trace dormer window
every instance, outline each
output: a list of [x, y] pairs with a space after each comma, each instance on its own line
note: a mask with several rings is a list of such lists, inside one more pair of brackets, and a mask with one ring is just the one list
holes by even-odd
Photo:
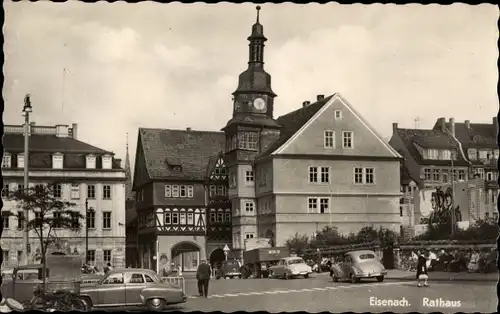
[[96, 156], [92, 155], [87, 155], [86, 158], [86, 168], [89, 169], [96, 169]]
[[10, 154], [6, 152], [7, 153], [4, 153], [2, 161], [2, 168], [10, 168], [11, 166], [11, 154]]
[[106, 156], [102, 156], [102, 169], [112, 169], [112, 157], [108, 155], [104, 155]]
[[17, 157], [17, 167], [20, 168], [24, 168], [24, 154], [18, 154]]
[[428, 149], [428, 159], [435, 160], [439, 159], [438, 158], [438, 150], [436, 149]]
[[63, 163], [64, 157], [62, 153], [54, 153], [52, 157], [52, 168], [55, 169], [62, 169], [63, 167]]
[[174, 166], [171, 167], [172, 171], [177, 173], [181, 172], [181, 166], [176, 166], [178, 165]]

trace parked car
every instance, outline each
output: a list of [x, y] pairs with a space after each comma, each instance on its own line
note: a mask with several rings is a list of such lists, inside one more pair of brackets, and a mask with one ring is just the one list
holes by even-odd
[[229, 278], [231, 279], [235, 277], [241, 278], [242, 277], [242, 273], [240, 271], [240, 265], [238, 261], [236, 260], [226, 260], [221, 263], [221, 267], [216, 271], [216, 279], [225, 278]]
[[332, 275], [333, 281], [345, 280], [349, 280], [353, 283], [358, 283], [361, 279], [376, 278], [378, 282], [382, 282], [387, 272], [382, 264], [379, 260], [375, 252], [368, 250], [361, 250], [357, 251], [352, 251], [345, 254], [344, 260], [333, 265], [332, 268], [333, 273]]
[[312, 272], [312, 268], [306, 264], [306, 263], [302, 258], [298, 257], [287, 257], [280, 259], [277, 265], [270, 267], [269, 272], [269, 277], [277, 277], [287, 279], [289, 279], [293, 277], [302, 276], [307, 279]]
[[85, 286], [81, 288], [80, 295], [90, 308], [132, 307], [141, 307], [146, 306], [151, 311], [161, 311], [168, 305], [184, 303], [188, 300], [182, 288], [174, 286], [161, 280], [154, 271], [147, 269], [141, 269], [127, 268], [121, 269], [113, 270], [98, 283], [93, 285]]

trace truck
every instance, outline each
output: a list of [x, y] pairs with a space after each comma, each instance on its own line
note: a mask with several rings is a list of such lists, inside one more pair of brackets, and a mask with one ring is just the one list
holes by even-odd
[[262, 278], [260, 277], [268, 278], [268, 269], [275, 264], [282, 258], [290, 256], [289, 248], [285, 247], [267, 247], [265, 248], [258, 248], [243, 252], [244, 262], [242, 273], [243, 278], [249, 278], [252, 274], [256, 278]]

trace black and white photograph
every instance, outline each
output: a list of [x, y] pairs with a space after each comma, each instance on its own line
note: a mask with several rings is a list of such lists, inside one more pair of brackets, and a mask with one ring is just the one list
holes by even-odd
[[1, 254], [1, 313], [21, 311], [56, 311], [255, 312], [443, 312], [497, 312], [499, 191], [498, 5], [488, 4], [417, 4], [263, 3], [99, 2], [4, 1], [3, 69]]

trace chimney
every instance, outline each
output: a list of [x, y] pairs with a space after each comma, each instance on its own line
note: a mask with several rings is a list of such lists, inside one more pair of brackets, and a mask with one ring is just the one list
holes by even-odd
[[77, 139], [79, 138], [77, 138], [78, 132], [78, 128], [77, 123], [73, 123], [72, 126], [72, 138], [76, 140]]
[[442, 117], [438, 119], [438, 124], [439, 122], [441, 132], [445, 133], [446, 131], [446, 119], [443, 117]]
[[465, 120], [465, 125], [468, 131], [469, 129], [470, 131], [470, 120]]
[[191, 127], [187, 127], [186, 130], [187, 132], [188, 130], [188, 132], [192, 130]]
[[320, 101], [324, 99], [326, 97], [323, 95], [317, 95], [317, 101]]
[[455, 120], [454, 118], [450, 118], [449, 120], [450, 130], [451, 133], [454, 137], [455, 135]]
[[495, 138], [498, 134], [499, 128], [498, 123], [498, 119], [497, 117], [493, 117], [493, 123], [495, 135]]
[[56, 137], [68, 137], [69, 134], [68, 125], [56, 125]]
[[393, 131], [398, 129], [398, 123], [394, 122], [393, 124], [392, 122]]
[[304, 101], [303, 104], [303, 108], [305, 108], [310, 105], [310, 101]]

